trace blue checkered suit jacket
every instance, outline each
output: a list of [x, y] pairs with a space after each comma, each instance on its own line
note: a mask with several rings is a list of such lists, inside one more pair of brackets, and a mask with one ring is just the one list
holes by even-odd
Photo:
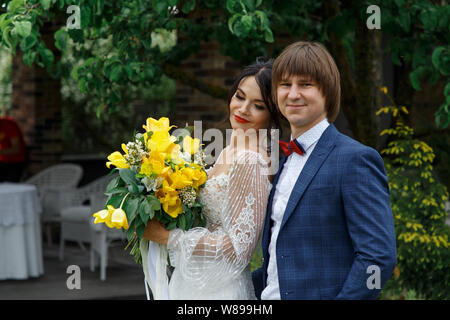
[[[379, 267], [381, 288], [391, 275], [396, 263], [396, 248], [393, 218], [390, 204], [388, 184], [383, 162], [378, 152], [338, 132], [334, 125], [330, 124], [322, 135], [300, 174], [289, 199], [284, 215], [276, 245], [276, 255], [281, 299], [376, 299], [381, 290], [368, 288], [367, 284], [369, 277], [378, 274], [368, 267], [374, 265]], [[269, 255], [268, 251], [271, 229], [271, 216], [274, 187], [269, 198], [265, 225], [262, 240], [264, 262], [263, 266], [252, 274], [256, 293], [258, 298], [266, 284]], [[279, 171], [273, 179], [276, 185], [286, 157], [281, 160]], [[371, 278], [369, 284], [376, 284]]]

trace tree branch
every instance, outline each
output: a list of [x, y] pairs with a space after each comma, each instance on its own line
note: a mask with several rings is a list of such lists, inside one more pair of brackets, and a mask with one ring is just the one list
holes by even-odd
[[[358, 124], [358, 116], [354, 109], [356, 105], [356, 84], [352, 76], [353, 73], [348, 58], [343, 40], [337, 37], [333, 32], [329, 33], [330, 40], [327, 44], [334, 58], [340, 73], [341, 79], [341, 107], [344, 113], [354, 137], [358, 139], [360, 135]], [[324, 21], [333, 17], [340, 13], [339, 3], [335, 1], [326, 1], [323, 5]]]
[[163, 65], [163, 70], [166, 75], [186, 85], [198, 90], [215, 98], [227, 101], [228, 95], [228, 91], [224, 88], [220, 86], [209, 84], [201, 80], [197, 77], [191, 74], [185, 72], [179, 68], [169, 64]]

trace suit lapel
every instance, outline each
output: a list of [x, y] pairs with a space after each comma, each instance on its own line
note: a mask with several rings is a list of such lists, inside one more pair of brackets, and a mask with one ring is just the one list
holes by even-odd
[[335, 143], [334, 144], [338, 132], [332, 123], [324, 132], [320, 138], [302, 170], [296, 182], [289, 199], [286, 208], [280, 228], [281, 230], [291, 215], [300, 200], [306, 189], [326, 158], [333, 148]]

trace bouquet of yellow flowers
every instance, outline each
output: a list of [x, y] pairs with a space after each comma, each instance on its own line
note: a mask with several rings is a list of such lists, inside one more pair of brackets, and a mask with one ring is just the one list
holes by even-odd
[[133, 243], [131, 253], [139, 264], [142, 260], [139, 244], [143, 236], [146, 225], [149, 219], [157, 218], [169, 230], [177, 227], [186, 230], [196, 226], [204, 226], [205, 222], [198, 196], [207, 179], [207, 175], [205, 171], [205, 155], [200, 146], [200, 141], [191, 137], [187, 129], [184, 134], [177, 137], [170, 134], [171, 126], [168, 118], [163, 117], [158, 120], [151, 118], [147, 119], [144, 133], [136, 133], [133, 141], [122, 144], [123, 154], [117, 151], [108, 156], [107, 167], [114, 166], [113, 172], [118, 171], [118, 175], [108, 184], [105, 194], [109, 197], [104, 209], [94, 214], [95, 219], [94, 223], [105, 223], [108, 227], [126, 230], [128, 242], [128, 246]]

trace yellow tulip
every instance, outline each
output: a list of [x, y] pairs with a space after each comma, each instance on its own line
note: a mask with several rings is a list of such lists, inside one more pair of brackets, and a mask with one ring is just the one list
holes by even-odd
[[156, 132], [161, 131], [168, 132], [171, 128], [176, 126], [169, 126], [170, 123], [168, 118], [164, 117], [162, 117], [158, 120], [150, 117], [146, 119], [146, 125], [143, 125], [143, 127], [148, 133], [149, 131]]
[[197, 189], [207, 181], [207, 175], [203, 170], [197, 169], [195, 170], [193, 170], [193, 177], [192, 175], [193, 180], [193, 184], [192, 186], [196, 189]]
[[170, 193], [166, 194], [164, 198], [159, 199], [163, 207], [163, 210], [173, 218], [175, 218], [180, 214], [181, 214], [183, 210], [182, 205], [181, 199], [175, 194]]
[[180, 155], [180, 152], [181, 148], [179, 144], [175, 144], [175, 143], [169, 147], [167, 151], [168, 153], [168, 159], [172, 161], [175, 164], [184, 166], [186, 162], [185, 161]]
[[190, 153], [191, 155], [195, 153], [199, 148], [200, 144], [200, 140], [196, 138], [193, 139], [189, 136], [185, 136], [183, 140], [183, 150], [186, 152]]
[[161, 131], [157, 131], [159, 132], [154, 132], [150, 138], [147, 142], [147, 147], [151, 152], [156, 151], [162, 153], [164, 153], [164, 158], [166, 153], [170, 152], [174, 146], [175, 145], [176, 137], [172, 136], [167, 132]]
[[143, 174], [147, 176], [151, 176], [152, 174], [156, 174], [158, 175], [162, 173], [166, 168], [163, 154], [156, 151], [152, 151], [148, 157], [143, 156], [141, 167], [140, 174]]
[[165, 179], [163, 182], [163, 187], [158, 190], [155, 195], [159, 200], [163, 207], [163, 210], [172, 217], [175, 218], [182, 212], [182, 204], [181, 200], [178, 196], [178, 192], [171, 186], [169, 184]]
[[108, 210], [104, 209], [93, 214], [93, 215], [95, 218], [94, 222], [95, 224], [104, 222], [105, 220], [109, 215], [109, 214]]
[[[106, 165], [109, 169], [111, 164], [117, 167], [118, 168], [127, 168], [131, 167], [129, 165], [122, 154], [120, 152], [116, 151], [115, 151], [106, 158], [110, 161], [106, 163]], [[121, 147], [124, 148], [124, 145]]]
[[160, 198], [165, 196], [165, 194], [172, 192], [176, 193], [176, 190], [170, 186], [167, 180], [163, 180], [163, 182], [162, 186], [156, 193], [156, 197]]
[[172, 173], [169, 177], [172, 183], [171, 183], [170, 187], [174, 189], [181, 189], [187, 186], [193, 185], [192, 184], [192, 180], [188, 175], [184, 174], [184, 170], [176, 170], [176, 171]]
[[195, 174], [195, 170], [193, 168], [189, 167], [184, 167], [180, 168], [180, 170], [188, 179], [192, 181], [194, 178]]
[[111, 216], [115, 209], [113, 206], [109, 205], [108, 204], [107, 209], [101, 210], [97, 212], [93, 215], [95, 218], [94, 222], [95, 224], [100, 223], [105, 223], [109, 228], [113, 228], [114, 226], [111, 221]]
[[127, 154], [128, 156], [128, 151], [126, 146], [123, 142], [121, 145], [122, 150], [126, 153], [124, 154]]
[[112, 225], [118, 229], [125, 228], [123, 229], [127, 229], [129, 228], [127, 219], [126, 214], [124, 210], [120, 208], [114, 210], [111, 216], [111, 221]]

